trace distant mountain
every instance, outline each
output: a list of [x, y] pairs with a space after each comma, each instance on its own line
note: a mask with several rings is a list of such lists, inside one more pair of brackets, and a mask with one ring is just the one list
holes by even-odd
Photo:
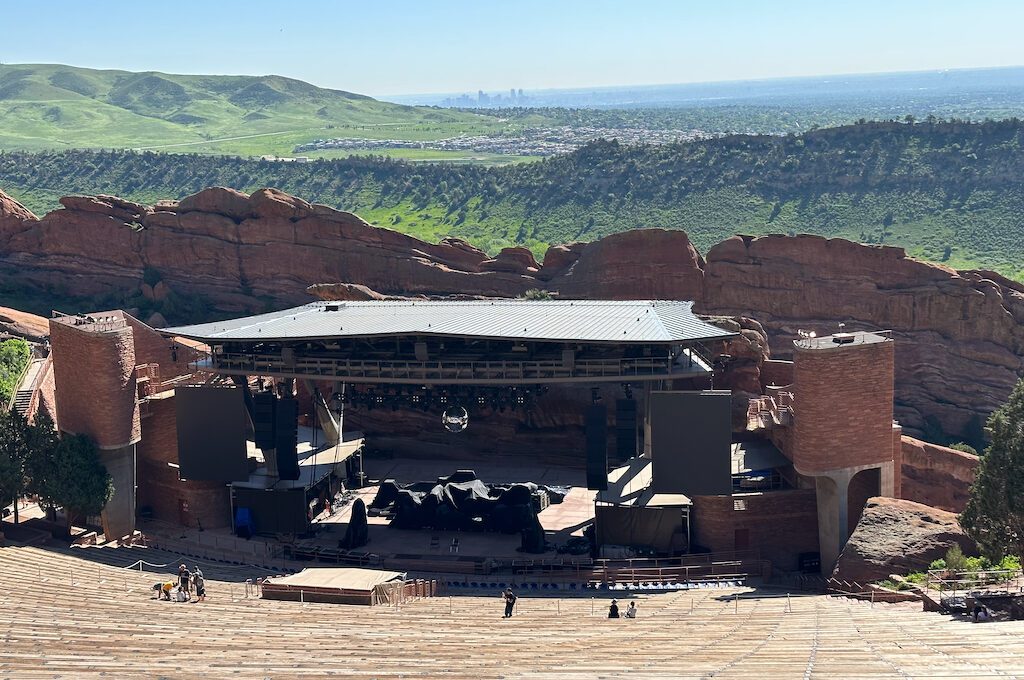
[[440, 125], [481, 120], [469, 113], [412, 107], [378, 101], [367, 96], [317, 87], [303, 81], [277, 76], [238, 76], [188, 75], [91, 69], [53, 64], [0, 64], [0, 149], [105, 148], [158, 148], [172, 150], [235, 153], [263, 153], [268, 137], [280, 137], [280, 149], [290, 150], [297, 141], [307, 141], [318, 136], [339, 135], [333, 129]]

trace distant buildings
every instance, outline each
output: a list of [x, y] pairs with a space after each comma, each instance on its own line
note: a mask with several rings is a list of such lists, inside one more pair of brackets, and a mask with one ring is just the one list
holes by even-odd
[[328, 149], [368, 150], [398, 148], [410, 148], [517, 155], [545, 156], [569, 152], [598, 139], [614, 139], [623, 144], [635, 145], [644, 144], [666, 144], [681, 141], [690, 141], [711, 136], [698, 130], [651, 130], [639, 128], [621, 128], [552, 126], [526, 129], [512, 134], [495, 134], [457, 137], [431, 141], [389, 140], [350, 138], [319, 139], [296, 147], [294, 153]]
[[475, 98], [467, 94], [462, 94], [456, 97], [448, 97], [441, 101], [439, 106], [449, 108], [503, 108], [529, 106], [529, 102], [522, 88], [509, 88], [507, 95], [500, 93], [491, 94], [479, 89]]

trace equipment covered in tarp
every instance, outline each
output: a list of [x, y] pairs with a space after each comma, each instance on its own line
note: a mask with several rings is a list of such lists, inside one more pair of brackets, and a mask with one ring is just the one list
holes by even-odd
[[368, 523], [365, 503], [361, 498], [357, 498], [354, 503], [349, 522], [347, 527], [345, 536], [341, 542], [341, 547], [345, 549], [351, 549], [360, 547], [364, 545], [368, 542]]
[[386, 604], [393, 600], [394, 594], [406, 584], [406, 573], [360, 568], [305, 568], [297, 574], [267, 578], [261, 590], [263, 599], [268, 599], [365, 605]]
[[[420, 482], [401, 487], [392, 480], [383, 482], [370, 507], [378, 511], [393, 508], [394, 516], [390, 526], [403, 529], [472, 530], [495, 531], [505, 533], [533, 532], [540, 526], [536, 516], [542, 504], [538, 501], [539, 494], [546, 494], [548, 502], [560, 503], [568, 491], [566, 487], [545, 487], [530, 483], [506, 485], [488, 485], [477, 479], [472, 471], [461, 470], [452, 475], [440, 478], [428, 491], [425, 483]], [[543, 545], [543, 530], [539, 539]], [[535, 538], [530, 545], [538, 544]]]

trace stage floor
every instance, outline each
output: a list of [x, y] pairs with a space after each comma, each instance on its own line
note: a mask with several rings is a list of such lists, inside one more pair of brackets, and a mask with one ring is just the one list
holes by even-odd
[[[454, 473], [456, 469], [473, 469], [484, 483], [530, 482], [572, 487], [562, 503], [551, 505], [539, 514], [549, 544], [562, 544], [572, 536], [581, 536], [584, 525], [593, 520], [595, 491], [585, 489], [585, 471], [539, 465], [456, 461], [428, 461], [405, 459], [366, 460], [363, 467], [370, 484], [357, 493], [369, 507], [382, 480], [392, 479], [401, 484], [431, 480]], [[436, 556], [457, 554], [464, 557], [531, 557], [516, 550], [520, 544], [520, 536], [485, 532], [466, 532], [425, 530], [401, 530], [388, 527], [388, 518], [368, 517], [370, 542], [365, 549], [377, 554]], [[351, 513], [351, 503], [335, 511], [333, 515], [321, 514], [315, 521], [322, 531], [311, 544], [336, 547], [338, 539], [343, 538]], [[452, 547], [454, 539], [458, 539], [456, 552]], [[550, 557], [554, 552], [544, 553]]]

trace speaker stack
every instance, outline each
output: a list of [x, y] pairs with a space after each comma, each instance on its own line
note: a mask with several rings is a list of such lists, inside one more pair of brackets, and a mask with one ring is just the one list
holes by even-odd
[[273, 393], [268, 391], [256, 393], [253, 399], [253, 421], [254, 439], [256, 447], [265, 451], [274, 448], [276, 436], [275, 419], [275, 411], [276, 399]]
[[278, 399], [276, 406], [275, 429], [275, 444], [278, 472], [279, 478], [283, 480], [299, 480], [299, 469], [297, 455], [298, 424], [297, 417], [297, 400], [292, 397]]
[[601, 403], [596, 403], [588, 406], [585, 415], [585, 433], [587, 460], [586, 472], [587, 476], [587, 488], [593, 490], [606, 490], [608, 486], [607, 465], [607, 407]]
[[637, 404], [633, 399], [617, 399], [616, 404], [616, 453], [619, 460], [623, 461], [637, 456]]

